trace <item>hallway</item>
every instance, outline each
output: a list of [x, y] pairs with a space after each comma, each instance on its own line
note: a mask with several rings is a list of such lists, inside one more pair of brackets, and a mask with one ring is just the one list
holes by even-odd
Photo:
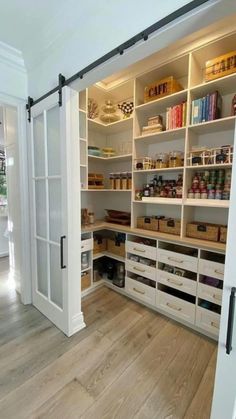
[[215, 364], [216, 347], [215, 343], [128, 299], [106, 288], [101, 288], [86, 298], [83, 303], [83, 309], [87, 326], [83, 331], [68, 339], [53, 325], [32, 306], [23, 306], [14, 290], [9, 287], [8, 272], [8, 260], [1, 261], [0, 290], [0, 311], [1, 315], [0, 336], [0, 403], [1, 419], [52, 418], [85, 418], [89, 419], [114, 418], [148, 418], [209, 419]]

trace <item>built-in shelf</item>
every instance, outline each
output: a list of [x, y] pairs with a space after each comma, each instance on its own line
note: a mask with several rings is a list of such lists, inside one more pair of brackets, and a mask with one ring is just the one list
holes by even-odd
[[178, 128], [170, 130], [163, 131], [146, 135], [142, 135], [134, 138], [135, 141], [144, 141], [147, 145], [148, 143], [152, 144], [165, 141], [171, 141], [175, 139], [182, 138], [184, 142], [186, 127], [181, 127], [183, 128]]
[[210, 169], [225, 169], [230, 168], [232, 167], [232, 163], [227, 163], [229, 164], [222, 163], [224, 164], [216, 164], [202, 165], [186, 166], [186, 169], [189, 169], [197, 171], [199, 170]]
[[191, 206], [205, 207], [220, 208], [229, 208], [230, 202], [229, 200], [203, 199], [188, 199], [184, 200], [184, 205]]
[[80, 138], [80, 141], [82, 142], [86, 142], [88, 141], [84, 138]]
[[178, 205], [182, 205], [183, 203], [183, 199], [173, 198], [169, 198], [151, 197], [144, 197], [143, 196], [142, 201], [136, 200], [132, 201], [135, 203], [146, 204], [153, 204]]
[[121, 256], [116, 255], [112, 253], [105, 251], [104, 252], [98, 253], [93, 255], [93, 260], [95, 260], [105, 256], [108, 257], [112, 258], [118, 261], [123, 262], [125, 261], [125, 258]]
[[228, 117], [222, 118], [211, 121], [208, 121], [197, 124], [189, 125], [189, 129], [197, 134], [205, 134], [223, 131], [228, 130], [233, 130], [235, 127], [236, 116], [230, 116]]
[[85, 164], [80, 164], [80, 167], [86, 168], [88, 166]]
[[93, 130], [106, 135], [113, 134], [124, 131], [131, 130], [132, 130], [133, 124], [133, 119], [134, 118], [130, 117], [128, 118], [119, 120], [115, 122], [107, 124], [100, 122], [102, 121], [96, 120], [88, 119], [88, 126], [89, 130]]
[[81, 189], [81, 191], [90, 192], [130, 192], [133, 190], [129, 189]]
[[81, 273], [86, 272], [92, 269], [90, 265], [89, 267], [81, 270]]
[[191, 87], [190, 91], [195, 95], [197, 99], [198, 98], [204, 96], [210, 92], [213, 92], [214, 90], [218, 90], [222, 96], [230, 93], [234, 90], [233, 87], [236, 83], [236, 73], [235, 73], [204, 83]]
[[183, 171], [184, 167], [182, 165], [181, 167], [177, 167], [169, 168], [171, 167], [165, 168], [152, 169], [142, 170], [133, 170], [133, 173], [147, 173], [164, 172], [176, 172]]
[[79, 108], [79, 112], [86, 114], [87, 113], [86, 110]]
[[96, 156], [88, 155], [88, 158], [91, 160], [99, 160], [112, 162], [121, 161], [128, 161], [132, 159], [132, 154], [128, 154], [124, 155], [117, 155], [112, 157], [108, 157]]
[[137, 111], [142, 111], [146, 113], [153, 112], [154, 110], [156, 114], [160, 113], [160, 111], [165, 111], [167, 107], [173, 106], [178, 104], [182, 102], [187, 99], [187, 90], [183, 90], [178, 92], [177, 92], [149, 102], [141, 104], [135, 107], [136, 112]]

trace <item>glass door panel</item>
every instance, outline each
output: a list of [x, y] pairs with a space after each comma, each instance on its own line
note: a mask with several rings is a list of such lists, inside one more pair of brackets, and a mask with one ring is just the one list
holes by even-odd
[[54, 245], [50, 243], [50, 298], [52, 302], [62, 309], [63, 309], [63, 305], [62, 280], [63, 280], [62, 271], [60, 267], [59, 246]]
[[56, 106], [47, 111], [47, 143], [48, 165], [48, 176], [55, 176], [61, 174], [61, 153], [60, 130], [60, 121], [59, 108], [60, 107]]
[[51, 179], [49, 178], [48, 182], [49, 204], [49, 239], [54, 242], [59, 243], [60, 241], [60, 237], [62, 234], [61, 230], [62, 228], [62, 221], [61, 190], [61, 179]]
[[36, 223], [36, 235], [43, 238], [47, 239], [47, 219], [46, 198], [46, 179], [40, 180], [35, 179], [35, 201]]
[[39, 239], [36, 240], [37, 258], [37, 287], [38, 291], [44, 295], [46, 297], [48, 297], [48, 287], [47, 268], [48, 264], [47, 257], [47, 244], [46, 242]]
[[33, 122], [34, 142], [34, 173], [35, 177], [45, 176], [45, 151], [44, 130], [44, 117], [43, 113], [40, 114], [34, 118]]

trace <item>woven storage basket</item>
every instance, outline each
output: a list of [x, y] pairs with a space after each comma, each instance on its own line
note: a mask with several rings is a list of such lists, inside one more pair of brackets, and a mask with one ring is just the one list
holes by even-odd
[[180, 220], [168, 218], [164, 218], [166, 219], [160, 219], [159, 222], [159, 231], [165, 233], [176, 235], [180, 235], [181, 225], [181, 224]]
[[90, 287], [91, 285], [90, 273], [89, 272], [85, 272], [81, 274], [81, 289], [82, 291]]
[[207, 223], [196, 222], [192, 222], [187, 224], [187, 231], [186, 233], [187, 237], [195, 238], [203, 240], [207, 240], [217, 242], [219, 239], [219, 225]]
[[146, 217], [142, 216], [144, 217], [138, 217], [137, 220], [137, 228], [139, 228], [147, 230], [158, 231], [159, 229], [159, 219], [156, 217]]
[[97, 238], [95, 236], [94, 241], [93, 253], [95, 254], [105, 251], [107, 248], [107, 239], [105, 238], [99, 238], [101, 237]]
[[227, 226], [220, 226], [220, 240], [218, 240], [222, 243], [226, 243], [227, 239]]
[[108, 239], [107, 242], [107, 248], [108, 252], [109, 252], [118, 256], [125, 257], [125, 243], [120, 242], [110, 239]]

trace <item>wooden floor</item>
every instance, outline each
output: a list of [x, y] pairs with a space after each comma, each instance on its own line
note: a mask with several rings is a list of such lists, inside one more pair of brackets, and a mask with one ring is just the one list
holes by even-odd
[[68, 339], [33, 307], [21, 305], [15, 291], [9, 288], [7, 277], [7, 262], [0, 262], [0, 419], [54, 418], [59, 419], [79, 418], [88, 419], [113, 418], [128, 419], [132, 418], [141, 419], [161, 418], [209, 419], [210, 413], [216, 353], [216, 344], [116, 293], [105, 288], [98, 290], [84, 300], [83, 307], [87, 328]]

